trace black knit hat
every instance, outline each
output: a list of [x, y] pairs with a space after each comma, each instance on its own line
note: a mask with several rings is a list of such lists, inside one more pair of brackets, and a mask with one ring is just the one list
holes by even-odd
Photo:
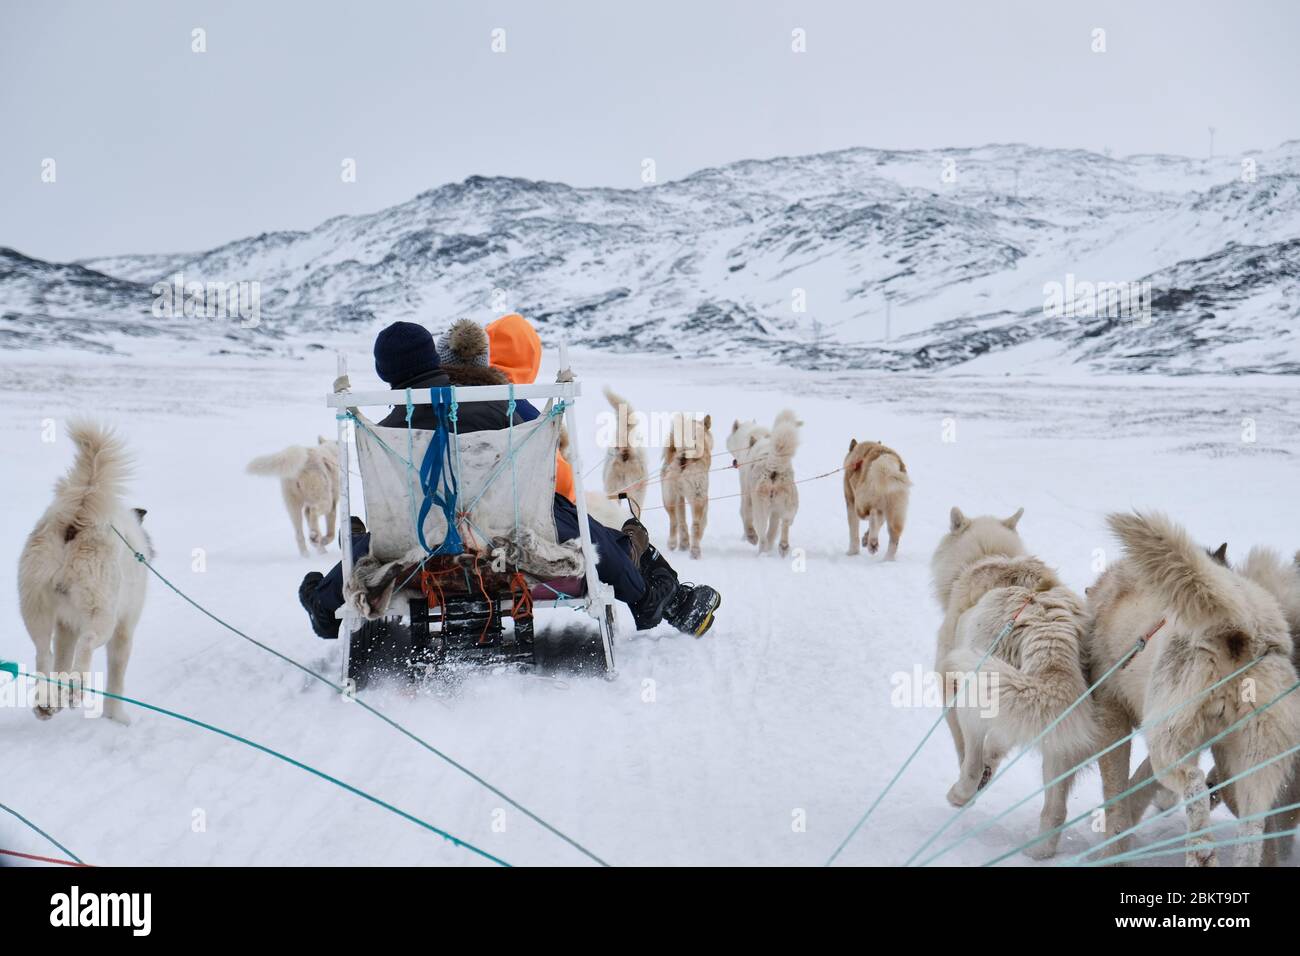
[[376, 372], [383, 381], [396, 388], [421, 375], [439, 369], [439, 359], [431, 333], [425, 327], [414, 323], [399, 321], [390, 325], [380, 332], [375, 341], [374, 350]]

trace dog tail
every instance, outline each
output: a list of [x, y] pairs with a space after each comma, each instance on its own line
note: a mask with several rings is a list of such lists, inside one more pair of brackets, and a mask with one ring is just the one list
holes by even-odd
[[798, 420], [794, 412], [788, 409], [780, 412], [776, 417], [771, 433], [772, 450], [774, 455], [781, 458], [791, 458], [799, 446], [799, 430], [803, 423]]
[[[1033, 602], [1024, 604], [1031, 591], [1010, 587], [999, 611], [999, 631], [1020, 611], [1014, 626], [1026, 630], [1021, 646], [1036, 649], [1023, 657], [1020, 668], [995, 654], [979, 665], [984, 652], [962, 647], [948, 656], [946, 669], [969, 675], [977, 669], [997, 675], [991, 690], [998, 717], [1018, 746], [1030, 742], [1085, 694], [1084, 666], [1079, 657], [1080, 639], [1083, 628], [1083, 609], [1076, 595], [1063, 586], [1033, 594]], [[1093, 752], [1098, 732], [1091, 698], [1084, 698], [1051, 731], [1042, 743], [1081, 757]]]
[[1277, 600], [1294, 638], [1300, 636], [1300, 568], [1286, 563], [1281, 555], [1269, 548], [1257, 546], [1251, 549], [1238, 570], [1243, 576], [1255, 582]]
[[1193, 543], [1186, 531], [1163, 514], [1134, 512], [1110, 514], [1106, 521], [1122, 543], [1126, 554], [1134, 563], [1140, 576], [1151, 585], [1176, 614], [1190, 621], [1201, 621], [1231, 613], [1236, 604], [1223, 585], [1224, 569], [1217, 567], [1202, 548]]
[[92, 528], [103, 528], [110, 524], [120, 500], [125, 482], [130, 472], [130, 459], [124, 442], [111, 427], [84, 420], [69, 422], [68, 433], [76, 448], [76, 456], [70, 472], [56, 484], [55, 495], [66, 507], [65, 541], [71, 541], [79, 531]]
[[631, 444], [630, 433], [638, 425], [639, 417], [628, 400], [616, 393], [606, 385], [603, 392], [607, 400], [615, 411], [619, 418], [618, 436], [617, 447], [624, 447]]
[[248, 474], [285, 478], [292, 477], [300, 472], [308, 461], [308, 449], [301, 446], [292, 446], [279, 452], [255, 458], [247, 465]]
[[880, 495], [888, 495], [911, 487], [911, 480], [903, 469], [901, 461], [893, 454], [882, 454], [873, 462], [868, 470], [867, 481]]

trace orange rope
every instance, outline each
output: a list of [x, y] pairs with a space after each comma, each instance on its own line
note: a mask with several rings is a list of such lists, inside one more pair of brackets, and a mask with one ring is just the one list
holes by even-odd
[[[510, 590], [512, 601], [512, 607], [511, 616], [517, 621], [521, 618], [531, 618], [533, 614], [533, 601], [530, 588], [522, 572], [516, 570], [510, 581]], [[519, 591], [516, 597], [516, 587]]]

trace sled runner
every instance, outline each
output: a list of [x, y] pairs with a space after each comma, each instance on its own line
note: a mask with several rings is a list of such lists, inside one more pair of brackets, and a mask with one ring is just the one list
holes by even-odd
[[[612, 589], [596, 578], [596, 558], [588, 525], [574, 407], [581, 390], [579, 382], [352, 392], [346, 382], [346, 361], [339, 355], [340, 391], [326, 397], [339, 422], [341, 545], [345, 603], [338, 613], [345, 641], [344, 676], [360, 684], [384, 661], [400, 661], [413, 676], [451, 661], [533, 662], [533, 614], [538, 608], [582, 608], [598, 622], [606, 673], [613, 672], [614, 600]], [[458, 408], [474, 402], [505, 401], [512, 421], [515, 401], [523, 398], [544, 409], [536, 420], [493, 431], [457, 432]], [[573, 469], [579, 538], [560, 543], [553, 512], [558, 444], [566, 415], [570, 440], [565, 454]], [[370, 537], [370, 554], [354, 559], [350, 539], [351, 489], [349, 461], [354, 441]], [[360, 409], [377, 406], [406, 407], [408, 423], [414, 405], [432, 405], [440, 426], [435, 430], [385, 427], [373, 423]], [[566, 348], [560, 347], [561, 366], [568, 367]]]

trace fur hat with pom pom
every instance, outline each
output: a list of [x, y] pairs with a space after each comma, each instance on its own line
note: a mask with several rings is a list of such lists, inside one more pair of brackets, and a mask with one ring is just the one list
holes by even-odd
[[485, 330], [470, 319], [458, 319], [437, 339], [436, 348], [440, 364], [444, 366], [454, 366], [485, 367], [489, 365], [489, 341]]

